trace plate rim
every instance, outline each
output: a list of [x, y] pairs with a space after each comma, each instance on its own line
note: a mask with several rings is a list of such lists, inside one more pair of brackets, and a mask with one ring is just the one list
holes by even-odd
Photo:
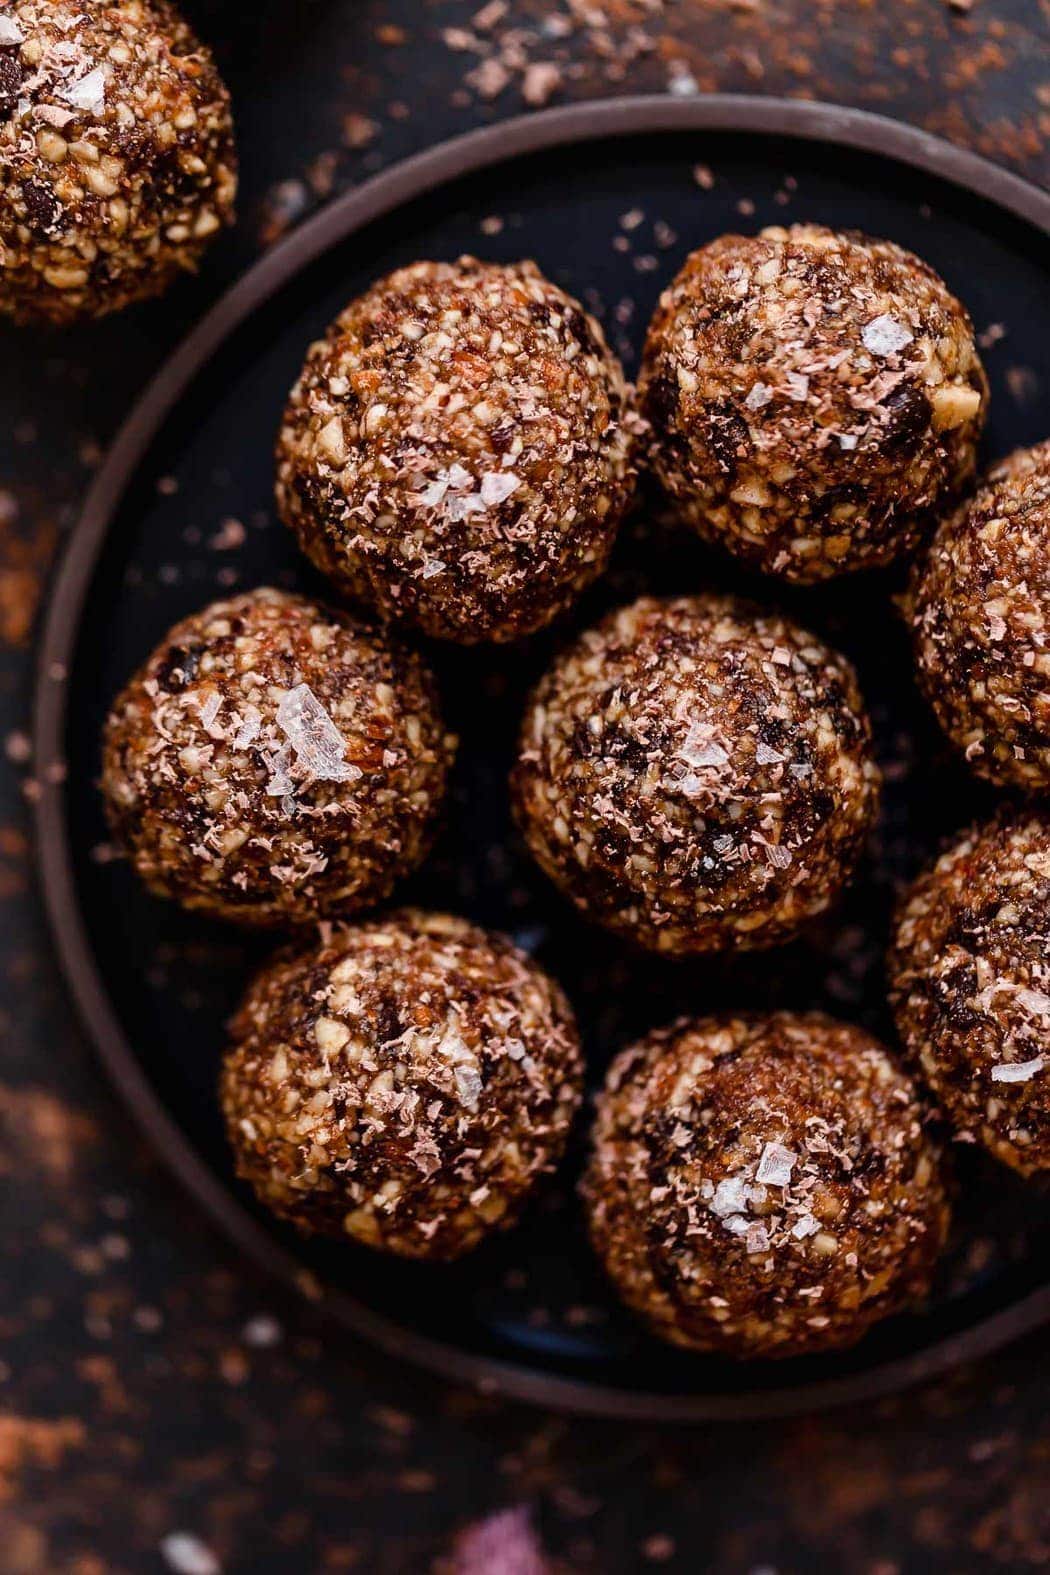
[[164, 421], [223, 342], [297, 273], [360, 229], [440, 186], [515, 158], [615, 137], [697, 132], [777, 135], [876, 153], [976, 194], [1050, 237], [1050, 193], [975, 154], [904, 122], [838, 104], [739, 94], [714, 94], [684, 100], [648, 94], [602, 99], [534, 112], [466, 132], [395, 164], [330, 202], [259, 259], [219, 297], [159, 368], [131, 407], [89, 489], [52, 580], [39, 641], [32, 724], [37, 797], [33, 806], [37, 871], [60, 971], [97, 1057], [149, 1144], [225, 1237], [267, 1272], [326, 1308], [330, 1316], [389, 1355], [485, 1393], [583, 1416], [675, 1423], [782, 1417], [881, 1398], [989, 1353], [1050, 1321], [1050, 1283], [969, 1326], [910, 1354], [843, 1378], [819, 1380], [774, 1391], [674, 1394], [624, 1390], [602, 1382], [536, 1371], [526, 1363], [474, 1354], [407, 1328], [341, 1289], [327, 1288], [269, 1233], [214, 1172], [153, 1089], [119, 1022], [95, 962], [76, 895], [65, 786], [61, 779], [68, 708], [67, 670], [95, 568], [121, 497]]

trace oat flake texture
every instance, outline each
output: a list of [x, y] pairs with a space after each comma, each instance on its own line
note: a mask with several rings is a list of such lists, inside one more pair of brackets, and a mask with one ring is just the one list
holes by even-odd
[[967, 313], [928, 264], [891, 243], [801, 224], [767, 229], [756, 236], [725, 235], [692, 254], [662, 297], [647, 338], [639, 387], [641, 409], [652, 425], [651, 461], [680, 513], [702, 536], [754, 567], [796, 582], [816, 582], [848, 571], [885, 565], [911, 548], [971, 478], [987, 405], [987, 385]]
[[572, 1014], [560, 990], [530, 959], [507, 942], [454, 917], [406, 911], [374, 923], [336, 929], [328, 941], [267, 965], [252, 984], [236, 1019], [220, 1082], [222, 1105], [238, 1171], [268, 1207], [305, 1230], [339, 1235], [400, 1256], [438, 1260], [455, 1259], [515, 1220], [540, 1179], [558, 1161], [582, 1093], [582, 1056]]
[[64, 323], [102, 315], [163, 291], [179, 273], [195, 268], [210, 239], [232, 220], [237, 170], [229, 97], [211, 57], [175, 9], [163, 0], [116, 0], [111, 5], [82, 0], [13, 0], [0, 15], [0, 309], [19, 321]]
[[993, 469], [973, 499], [940, 528], [916, 572], [912, 604], [916, 664], [920, 683], [942, 727], [976, 773], [1000, 785], [1038, 792], [1050, 790], [1050, 441], [1017, 452]]
[[984, 1144], [997, 1158], [1026, 1176], [1050, 1171], [1050, 817], [1043, 811], [1002, 813], [993, 822], [966, 832], [917, 880], [902, 905], [889, 961], [892, 1003], [902, 1043], [961, 1137]]
[[514, 640], [547, 624], [602, 572], [634, 485], [634, 429], [623, 372], [595, 320], [529, 262], [504, 266], [463, 258], [455, 263], [424, 262], [396, 271], [352, 302], [310, 352], [291, 395], [278, 442], [277, 506], [305, 552], [348, 598], [371, 606], [385, 619], [412, 624], [433, 636], [465, 643]]
[[512, 785], [516, 814], [531, 851], [554, 883], [590, 917], [646, 948], [674, 955], [764, 947], [788, 940], [833, 901], [853, 872], [877, 810], [880, 778], [872, 757], [870, 726], [850, 663], [796, 624], [733, 598], [707, 596], [666, 601], [644, 598], [610, 615], [562, 655], [536, 688], [526, 712]]
[[915, 1087], [880, 1044], [859, 1029], [821, 1016], [779, 1013], [763, 1017], [716, 1017], [676, 1023], [623, 1052], [613, 1063], [598, 1103], [592, 1154], [583, 1189], [593, 1245], [620, 1297], [660, 1337], [677, 1345], [744, 1358], [803, 1355], [850, 1346], [878, 1321], [925, 1297], [949, 1220], [942, 1156]]
[[373, 629], [296, 596], [263, 588], [211, 606], [176, 625], [114, 704], [105, 731], [102, 785], [113, 834], [151, 890], [216, 917], [262, 926], [308, 923], [323, 915], [345, 915], [387, 897], [397, 879], [416, 868], [429, 848], [455, 743], [443, 729], [434, 679], [420, 658]]

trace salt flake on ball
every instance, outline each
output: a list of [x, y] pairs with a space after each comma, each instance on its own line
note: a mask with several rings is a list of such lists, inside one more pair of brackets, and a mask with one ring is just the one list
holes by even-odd
[[345, 761], [345, 741], [328, 714], [308, 685], [304, 683], [286, 693], [277, 707], [276, 720], [294, 751], [298, 764], [317, 779], [332, 781], [354, 781], [362, 776], [361, 769]]
[[862, 330], [862, 339], [866, 348], [874, 354], [883, 357], [898, 353], [915, 338], [911, 331], [902, 323], [888, 314], [883, 314], [871, 320]]

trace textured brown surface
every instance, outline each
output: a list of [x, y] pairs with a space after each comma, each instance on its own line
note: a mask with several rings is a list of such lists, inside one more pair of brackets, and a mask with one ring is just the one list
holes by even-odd
[[[163, 1539], [191, 1533], [234, 1575], [363, 1570], [388, 1575], [471, 1568], [494, 1544], [526, 1570], [588, 1575], [655, 1569], [735, 1575], [765, 1566], [781, 1575], [1036, 1570], [1050, 1562], [1047, 1336], [1039, 1334], [977, 1366], [870, 1410], [781, 1424], [677, 1431], [566, 1422], [442, 1387], [333, 1337], [308, 1306], [281, 1295], [205, 1227], [141, 1145], [104, 1083], [59, 989], [33, 889], [22, 786], [33, 792], [25, 738], [32, 619], [58, 539], [99, 452], [145, 376], [222, 284], [325, 193], [455, 130], [522, 108], [529, 62], [555, 65], [529, 90], [552, 100], [681, 84], [831, 97], [896, 114], [978, 148], [1037, 180], [1050, 180], [1050, 18], [1043, 0], [977, 0], [967, 12], [935, 0], [784, 0], [744, 5], [607, 0], [554, 8], [563, 36], [540, 30], [548, 0], [515, 0], [483, 29], [474, 0], [332, 0], [325, 5], [237, 7], [201, 0], [192, 9], [234, 91], [246, 165], [242, 229], [218, 244], [203, 278], [152, 312], [41, 350], [40, 339], [3, 330], [5, 420], [0, 431], [0, 695], [9, 760], [0, 837], [3, 1062], [0, 1089], [3, 1273], [0, 1277], [0, 1542], [16, 1575], [163, 1575]], [[478, 69], [507, 58], [505, 85], [489, 98], [476, 86]]]
[[889, 563], [909, 549], [973, 476], [988, 391], [968, 314], [930, 267], [892, 242], [842, 235], [813, 225], [768, 228], [755, 237], [724, 236], [694, 253], [662, 296], [647, 337], [639, 388], [640, 407], [652, 425], [652, 463], [679, 510], [703, 537], [756, 567], [803, 584]]
[[901, 1040], [958, 1130], [1025, 1175], [1050, 1170], [1050, 1059], [1044, 1054], [1050, 1025], [1050, 818], [1044, 812], [1003, 813], [995, 822], [966, 833], [916, 882], [903, 903], [889, 964], [894, 1008]]
[[795, 1355], [853, 1345], [872, 1324], [926, 1295], [950, 1220], [941, 1144], [929, 1136], [929, 1113], [915, 1086], [881, 1045], [860, 1030], [811, 1013], [687, 1020], [657, 1032], [617, 1056], [600, 1097], [585, 1191], [592, 1239], [620, 1295], [664, 1340], [742, 1357]]
[[162, 292], [181, 272], [195, 268], [211, 237], [232, 220], [237, 166], [228, 94], [211, 58], [176, 9], [164, 0], [123, 0], [117, 4], [82, 5], [78, 0], [14, 0], [0, 11], [0, 309], [20, 320], [62, 323], [109, 314], [127, 304]]
[[408, 911], [387, 920], [338, 930], [330, 941], [264, 968], [250, 988], [234, 1022], [220, 1087], [227, 1131], [241, 1174], [271, 1209], [304, 1229], [349, 1236], [370, 1246], [410, 1257], [449, 1261], [476, 1246], [488, 1232], [512, 1224], [539, 1180], [559, 1159], [582, 1092], [582, 1055], [570, 1008], [557, 985], [512, 945], [454, 917]]
[[443, 728], [435, 679], [419, 656], [360, 623], [283, 592], [264, 588], [206, 608], [176, 625], [116, 700], [106, 726], [102, 784], [112, 831], [151, 890], [214, 916], [254, 925], [312, 924], [319, 915], [345, 915], [387, 897], [397, 880], [419, 865], [431, 843], [455, 743]]
[[1001, 785], [1039, 793], [1050, 787], [1050, 441], [1016, 452], [994, 468], [971, 502], [939, 529], [916, 573], [913, 612], [916, 661], [919, 680], [943, 728], [977, 773]]
[[517, 820], [539, 865], [586, 915], [650, 949], [674, 955], [750, 949], [784, 942], [831, 904], [853, 872], [878, 808], [879, 774], [871, 754], [871, 730], [851, 664], [795, 623], [736, 599], [710, 596], [661, 601], [647, 597], [611, 614], [561, 656], [537, 687], [526, 715], [512, 785]]
[[454, 264], [421, 262], [392, 274], [348, 306], [311, 352], [290, 398], [277, 448], [279, 511], [310, 558], [345, 594], [389, 618], [462, 643], [515, 640], [546, 624], [602, 572], [633, 489], [633, 439], [625, 378], [598, 322], [528, 262], [505, 268], [464, 257]]

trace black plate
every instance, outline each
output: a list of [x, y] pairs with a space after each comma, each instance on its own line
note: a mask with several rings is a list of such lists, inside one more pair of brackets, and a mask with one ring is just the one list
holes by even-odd
[[[400, 1264], [347, 1245], [301, 1240], [266, 1217], [233, 1179], [214, 1095], [224, 1022], [264, 944], [198, 921], [146, 896], [124, 864], [98, 858], [106, 837], [96, 790], [99, 728], [111, 697], [173, 621], [227, 590], [269, 582], [321, 590], [273, 515], [271, 448], [283, 401], [309, 343], [353, 293], [396, 264], [472, 251], [499, 261], [528, 256], [598, 311], [631, 366], [656, 296], [690, 248], [724, 231], [807, 218], [895, 239], [931, 261], [965, 300], [985, 338], [993, 392], [988, 455], [1045, 437], [1050, 421], [1038, 392], [1050, 387], [1049, 198], [1011, 176], [919, 133], [861, 113], [765, 100], [713, 98], [688, 102], [636, 100], [558, 110], [473, 135], [417, 158], [341, 199], [263, 260], [202, 322], [144, 396], [99, 474], [50, 603], [37, 712], [40, 852], [48, 901], [66, 972], [107, 1066], [160, 1150], [225, 1229], [261, 1261], [327, 1301], [335, 1317], [404, 1357], [495, 1390], [586, 1412], [676, 1418], [772, 1414], [884, 1392], [998, 1344], [1050, 1315], [1045, 1273], [1048, 1209], [1038, 1193], [971, 1152], [962, 1152], [957, 1232], [928, 1312], [891, 1321], [846, 1355], [748, 1367], [662, 1348], [613, 1303], [587, 1249], [572, 1195], [580, 1147], [519, 1229], [451, 1269]], [[579, 1012], [595, 1080], [616, 1047], [679, 1013], [727, 1005], [821, 1007], [889, 1036], [881, 962], [893, 892], [958, 825], [993, 802], [946, 754], [913, 690], [905, 641], [883, 576], [796, 594], [742, 576], [660, 519], [650, 504], [624, 533], [611, 573], [568, 623], [514, 651], [432, 649], [451, 721], [463, 738], [447, 832], [429, 865], [398, 896], [507, 930], [563, 980]], [[508, 822], [505, 782], [525, 690], [573, 628], [642, 590], [679, 591], [730, 584], [783, 603], [855, 658], [873, 715], [888, 791], [872, 860], [843, 906], [801, 944], [735, 965], [643, 961], [577, 921], [525, 859]], [[247, 527], [242, 547], [222, 551], [209, 544], [229, 516]], [[64, 789], [51, 780], [60, 761], [69, 765]]]

